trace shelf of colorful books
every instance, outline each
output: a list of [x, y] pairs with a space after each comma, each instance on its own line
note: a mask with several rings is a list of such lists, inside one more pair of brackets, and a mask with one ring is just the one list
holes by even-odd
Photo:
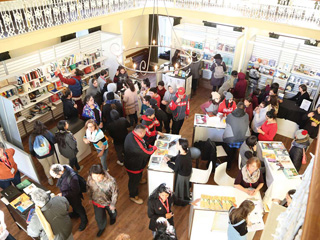
[[100, 57], [94, 60], [94, 62], [90, 64], [86, 65], [79, 65], [78, 68], [80, 70], [86, 69], [85, 68], [93, 65], [99, 63], [97, 62], [101, 62], [107, 59], [109, 57], [105, 56], [101, 56], [103, 57]]
[[0, 93], [3, 92], [9, 91], [13, 89], [15, 89], [17, 88], [13, 85], [10, 85], [0, 88]]
[[[265, 65], [261, 63], [259, 63], [259, 66], [271, 69], [274, 69], [275, 71], [276, 67], [275, 66]], [[256, 62], [249, 61], [249, 64], [255, 64]]]
[[55, 109], [57, 108], [53, 106], [50, 108], [52, 109], [47, 112], [42, 114], [37, 114], [33, 117], [29, 119], [26, 118], [25, 121], [28, 121], [26, 122], [31, 123], [36, 120], [49, 113]]
[[25, 92], [18, 94], [19, 96], [23, 96], [35, 91], [45, 87], [51, 84], [51, 82], [43, 82], [45, 83], [41, 83], [39, 87], [32, 88], [30, 87], [32, 89]]
[[17, 84], [13, 84], [16, 86], [21, 86], [29, 83], [42, 78], [45, 76], [41, 76], [36, 78], [26, 81], [28, 82], [24, 82], [20, 84], [19, 83]]
[[315, 79], [320, 80], [320, 77], [316, 76], [313, 76], [298, 72], [294, 71], [291, 71], [291, 74], [298, 75], [302, 77], [311, 78]]
[[53, 95], [52, 93], [48, 92], [44, 94], [43, 93], [40, 97], [33, 99], [37, 101], [33, 102], [32, 102], [28, 104], [23, 106], [24, 109], [30, 108], [32, 106], [38, 103], [39, 102], [44, 100], [48, 98]]

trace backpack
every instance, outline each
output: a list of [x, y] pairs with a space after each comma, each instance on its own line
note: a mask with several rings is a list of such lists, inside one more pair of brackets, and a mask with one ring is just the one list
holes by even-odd
[[33, 145], [33, 149], [36, 154], [41, 157], [49, 154], [51, 149], [51, 146], [49, 142], [44, 136], [40, 135], [38, 135], [37, 137], [36, 135]]
[[69, 185], [73, 176], [77, 175], [80, 188], [80, 192], [83, 193], [85, 193], [87, 190], [87, 185], [85, 179], [77, 173], [73, 171], [68, 175], [67, 181]]
[[223, 64], [222, 66], [223, 61], [221, 64], [221, 66], [218, 66], [215, 62], [216, 67], [215, 65], [214, 77], [215, 79], [224, 78], [225, 72], [224, 74]]

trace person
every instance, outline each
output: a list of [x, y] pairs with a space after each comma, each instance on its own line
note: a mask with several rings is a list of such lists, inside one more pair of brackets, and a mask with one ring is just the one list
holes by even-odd
[[310, 138], [314, 139], [315, 138], [317, 137], [319, 129], [320, 119], [320, 104], [319, 104], [316, 109], [316, 110], [306, 114], [303, 116], [303, 120], [305, 120], [305, 124], [303, 128], [308, 131]]
[[291, 144], [291, 147], [289, 151], [289, 155], [297, 171], [299, 172], [301, 165], [303, 161], [306, 162], [306, 151], [310, 144], [310, 140], [309, 136], [308, 131], [307, 131], [303, 129], [300, 129], [295, 132], [295, 137]]
[[294, 189], [289, 190], [286, 194], [286, 196], [282, 201], [279, 199], [272, 199], [273, 202], [278, 204], [282, 206], [287, 208], [288, 207], [289, 207], [292, 201], [293, 196], [296, 192], [296, 190]]
[[99, 230], [96, 237], [100, 237], [103, 233], [105, 229], [107, 224], [107, 220], [106, 211], [107, 211], [110, 218], [110, 225], [112, 225], [116, 222], [116, 218], [117, 214], [116, 206], [118, 195], [118, 187], [116, 182], [114, 178], [105, 170], [103, 168], [100, 164], [92, 165], [90, 169], [89, 174], [87, 181], [87, 189], [89, 198], [93, 205], [94, 209], [95, 217]]
[[153, 234], [154, 238], [156, 234], [157, 219], [161, 217], [165, 218], [169, 223], [172, 226], [174, 226], [172, 207], [174, 201], [174, 197], [172, 191], [168, 187], [167, 188], [165, 183], [162, 183], [155, 189], [149, 197], [148, 200], [148, 217], [150, 218], [149, 227]]
[[252, 108], [255, 109], [259, 106], [259, 100], [258, 100], [260, 89], [255, 89], [257, 90], [253, 91], [253, 93], [249, 95], [252, 99]]
[[197, 53], [193, 52], [192, 55], [192, 61], [190, 65], [191, 72], [192, 78], [192, 87], [193, 95], [197, 93], [196, 92], [198, 85], [198, 80], [200, 79], [201, 63], [201, 59], [200, 61], [197, 57]]
[[103, 101], [101, 92], [98, 81], [97, 79], [91, 79], [89, 82], [89, 87], [86, 92], [86, 96], [87, 95], [93, 96], [94, 100], [94, 101], [99, 107], [101, 106]]
[[157, 88], [153, 87], [155, 88], [150, 88], [149, 93], [152, 99], [155, 99], [157, 102], [158, 107], [160, 107], [161, 99], [160, 95], [157, 94]]
[[15, 238], [8, 232], [7, 227], [4, 220], [4, 215], [3, 211], [0, 210], [0, 240], [15, 240]]
[[234, 183], [235, 188], [245, 192], [249, 195], [253, 196], [257, 194], [263, 186], [264, 185], [264, 181], [262, 173], [260, 171], [261, 163], [258, 157], [253, 157], [249, 159], [248, 160], [245, 166], [240, 169]]
[[78, 230], [82, 231], [86, 228], [88, 221], [87, 217], [86, 212], [82, 204], [83, 195], [80, 189], [79, 180], [77, 174], [67, 165], [53, 164], [50, 169], [50, 173], [52, 177], [58, 179], [57, 186], [61, 193], [57, 196], [62, 196], [66, 198], [72, 207], [73, 211], [68, 215], [72, 218], [80, 217], [81, 221]]
[[271, 108], [275, 110], [275, 112], [274, 110], [275, 114], [278, 114], [279, 106], [279, 104], [278, 97], [274, 95], [270, 95], [268, 99], [269, 99], [268, 103], [269, 103], [268, 109], [270, 110]]
[[238, 73], [236, 70], [233, 70], [231, 73], [231, 77], [226, 81], [225, 81], [219, 89], [218, 92], [220, 95], [224, 95], [225, 92], [233, 91], [234, 88], [237, 81]]
[[[51, 199], [44, 189], [37, 188], [30, 193], [32, 201], [35, 203], [36, 208], [38, 207], [46, 220], [49, 224], [56, 239], [60, 239], [73, 240], [72, 229], [72, 223], [70, 218], [68, 214], [69, 204], [68, 200], [64, 197], [60, 196], [56, 196]], [[38, 215], [39, 214], [34, 214], [31, 219], [29, 224], [27, 228], [27, 233], [30, 237], [44, 239], [49, 239]]]
[[118, 101], [114, 99], [114, 93], [112, 92], [108, 92], [107, 95], [107, 99], [102, 109], [102, 115], [104, 123], [104, 126], [109, 129], [109, 125], [112, 121], [110, 114], [110, 112], [114, 109], [118, 112], [121, 117], [123, 116], [123, 109], [122, 104]]
[[218, 112], [224, 114], [222, 115], [226, 116], [232, 112], [236, 109], [236, 104], [233, 100], [233, 95], [229, 92], [228, 91], [225, 95], [225, 99], [221, 102], [220, 103], [218, 108]]
[[275, 111], [276, 110], [272, 109], [266, 113], [266, 119], [267, 119], [264, 123], [260, 128], [257, 128], [257, 132], [259, 133], [258, 137], [259, 141], [273, 141], [274, 138], [277, 132], [277, 125]]
[[200, 106], [204, 114], [208, 114], [209, 116], [216, 115], [217, 115], [220, 101], [220, 94], [217, 92], [211, 92], [212, 99], [207, 102], [206, 102]]
[[172, 64], [173, 67], [177, 69], [178, 68], [180, 68], [182, 60], [181, 61], [180, 50], [176, 50], [174, 54], [174, 55], [171, 60]]
[[141, 84], [140, 99], [142, 100], [144, 96], [149, 95], [150, 85], [151, 85], [149, 79], [150, 78], [147, 78], [143, 79], [143, 80]]
[[124, 145], [124, 153], [125, 151], [124, 164], [125, 168], [129, 177], [128, 187], [129, 191], [130, 200], [138, 204], [142, 204], [143, 200], [138, 197], [138, 186], [141, 179], [143, 170], [147, 164], [150, 156], [152, 155], [157, 148], [156, 146], [147, 145], [143, 139], [147, 131], [145, 126], [139, 123], [132, 132], [128, 134], [125, 140]]
[[245, 74], [241, 72], [239, 72], [238, 75], [238, 80], [236, 84], [235, 85], [233, 94], [234, 96], [234, 98], [239, 99], [242, 101], [245, 98], [246, 94], [247, 86], [247, 82], [245, 78]]
[[171, 240], [177, 240], [175, 227], [171, 225], [165, 217], [159, 217], [156, 221], [156, 230], [154, 239], [157, 240], [166, 240], [164, 239]]
[[131, 238], [128, 234], [122, 233], [118, 235], [115, 240], [131, 240]]
[[254, 115], [253, 119], [251, 123], [251, 127], [254, 135], [258, 136], [259, 134], [257, 129], [261, 127], [265, 121], [266, 117], [266, 114], [268, 110], [268, 107], [266, 107], [266, 101], [265, 103], [264, 101], [260, 103], [258, 107], [257, 106], [253, 112], [253, 116]]
[[301, 84], [299, 87], [299, 91], [294, 97], [290, 98], [290, 100], [294, 100], [299, 107], [300, 107], [301, 104], [304, 99], [310, 101], [310, 97], [308, 92], [307, 91], [307, 86], [305, 84]]
[[106, 81], [108, 76], [108, 72], [104, 69], [102, 69], [100, 73], [100, 75], [97, 81], [98, 81], [98, 85], [99, 85], [100, 92], [102, 92], [107, 81]]
[[29, 150], [31, 155], [37, 158], [37, 159], [41, 164], [48, 179], [48, 183], [52, 186], [54, 182], [50, 174], [50, 168], [52, 164], [57, 163], [57, 161], [54, 155], [55, 151], [54, 145], [56, 141], [54, 136], [51, 132], [47, 130], [46, 126], [41, 122], [37, 120], [34, 123], [34, 125], [33, 130], [29, 137]]
[[79, 116], [77, 108], [77, 104], [75, 102], [72, 98], [72, 93], [70, 89], [68, 87], [61, 98], [63, 105], [63, 111], [64, 117], [65, 119], [74, 122], [72, 121], [76, 121], [76, 118], [77, 120]]
[[168, 123], [169, 124], [165, 125], [166, 132], [169, 133], [171, 132], [170, 123], [173, 119], [172, 112], [169, 106], [170, 102], [172, 101], [175, 96], [176, 92], [176, 89], [174, 84], [170, 84], [172, 85], [168, 85], [168, 89], [165, 94], [162, 101], [162, 104], [166, 106], [166, 111], [165, 111], [168, 117]]
[[83, 109], [82, 117], [86, 120], [92, 119], [96, 122], [100, 129], [101, 128], [103, 127], [102, 114], [100, 109], [97, 103], [95, 103], [93, 96], [89, 95], [86, 95], [84, 101], [86, 104]]
[[13, 157], [15, 153], [15, 151], [13, 148], [5, 149], [4, 143], [0, 142], [0, 186], [3, 190], [4, 189], [8, 187], [13, 183], [15, 186], [21, 182], [20, 173], [16, 164]]
[[240, 204], [239, 208], [231, 207], [229, 211], [228, 229], [227, 233], [228, 237], [229, 240], [244, 240], [246, 239], [246, 235], [248, 231], [247, 226], [251, 226], [252, 224], [248, 219], [249, 214], [254, 210], [255, 206], [253, 202], [249, 200], [245, 200]]
[[240, 148], [243, 142], [246, 138], [250, 136], [249, 123], [249, 119], [247, 114], [245, 113], [244, 108], [244, 103], [240, 101], [237, 105], [237, 107], [232, 113], [227, 116], [226, 121], [226, 126], [225, 130], [223, 134], [223, 144], [228, 156], [228, 160], [227, 167], [228, 171], [231, 167], [232, 161], [234, 160], [237, 149]]
[[90, 119], [85, 123], [86, 133], [83, 139], [83, 140], [85, 144], [90, 144], [88, 143], [92, 142], [98, 154], [97, 157], [99, 157], [104, 170], [107, 170], [107, 165], [108, 145], [108, 140], [101, 129], [100, 130], [97, 124], [93, 119]]
[[83, 164], [80, 168], [77, 157], [77, 153], [79, 152], [77, 146], [77, 142], [75, 138], [72, 133], [68, 130], [69, 126], [68, 122], [65, 120], [60, 120], [57, 125], [58, 130], [55, 134], [55, 138], [61, 155], [68, 159], [69, 159], [69, 165], [73, 170], [74, 166], [79, 173], [83, 168]]
[[[167, 163], [170, 168], [174, 170], [177, 175], [176, 179], [175, 190], [175, 195], [178, 199], [183, 201], [186, 200], [186, 201], [190, 200], [190, 194], [189, 187], [190, 189], [189, 183], [192, 171], [192, 161], [188, 140], [183, 138], [180, 138], [177, 142], [176, 147], [179, 152], [177, 156], [171, 158], [171, 159], [165, 156], [164, 159]], [[179, 204], [176, 200], [176, 204], [179, 205]]]
[[256, 157], [257, 155], [257, 146], [258, 140], [256, 136], [254, 135], [250, 135], [243, 143], [240, 148], [241, 163], [240, 166], [241, 168], [246, 165], [247, 161], [252, 157]]
[[117, 84], [117, 91], [120, 91], [122, 89], [123, 85], [129, 78], [127, 73], [124, 67], [123, 66], [119, 66], [114, 77], [114, 78], [113, 82]]
[[175, 95], [171, 101], [169, 105], [170, 109], [172, 112], [173, 119], [172, 130], [172, 134], [179, 134], [181, 128], [183, 124], [185, 118], [188, 118], [190, 110], [189, 100], [187, 94], [186, 96], [184, 87], [180, 87]]
[[77, 106], [78, 113], [81, 117], [83, 109], [84, 106], [82, 102], [82, 95], [83, 91], [81, 81], [81, 79], [84, 74], [85, 73], [77, 68], [71, 71], [71, 77], [69, 78], [65, 78], [62, 76], [60, 68], [59, 67], [55, 70], [58, 72], [58, 76], [61, 81], [66, 84], [67, 84], [72, 93], [72, 98], [75, 103]]
[[146, 127], [146, 133], [144, 139], [147, 145], [151, 144], [152, 145], [153, 145], [155, 141], [158, 134], [163, 137], [163, 133], [157, 131], [156, 128], [156, 127], [160, 126], [160, 125], [159, 121], [155, 118], [155, 110], [151, 108], [148, 108], [145, 112], [145, 113], [142, 117], [142, 122], [140, 123]]
[[252, 93], [257, 88], [259, 79], [260, 79], [260, 73], [258, 69], [259, 69], [260, 65], [258, 62], [256, 62], [253, 67], [249, 70], [249, 85], [248, 89], [249, 93]]
[[211, 81], [211, 85], [213, 86], [213, 90], [211, 91], [218, 91], [219, 87], [220, 88], [224, 81], [225, 73], [227, 69], [227, 68], [220, 54], [216, 54], [214, 57], [215, 61], [212, 64], [210, 68], [211, 72], [212, 70]]
[[163, 126], [167, 126], [169, 123], [168, 124], [168, 119], [167, 115], [162, 109], [157, 106], [157, 101], [155, 99], [151, 99], [149, 105], [150, 103], [150, 107], [155, 111], [155, 117], [158, 121], [159, 122], [159, 126], [156, 126], [156, 130], [162, 132], [163, 128]]
[[[140, 115], [144, 115], [145, 111], [152, 106], [150, 104], [151, 96], [149, 95], [147, 95], [143, 97], [143, 100], [141, 108]], [[154, 100], [156, 101], [155, 98]]]
[[114, 99], [120, 102], [121, 102], [121, 97], [116, 93], [117, 89], [117, 85], [114, 83], [109, 83], [107, 86], [107, 92], [106, 90], [103, 94], [103, 100], [105, 103], [107, 99], [107, 95], [109, 92], [113, 92], [114, 94]]
[[124, 142], [126, 137], [128, 133], [128, 129], [130, 126], [130, 124], [126, 118], [122, 117], [120, 117], [120, 115], [117, 110], [112, 109], [110, 113], [110, 114], [112, 121], [109, 125], [109, 133], [110, 135], [113, 139], [114, 148], [115, 148], [118, 159], [117, 162], [118, 165], [123, 166], [124, 164]]
[[244, 101], [245, 108], [245, 112], [248, 114], [249, 118], [249, 122], [251, 122], [253, 117], [252, 99], [251, 97], [246, 97]]
[[157, 93], [160, 97], [161, 102], [160, 104], [160, 108], [164, 111], [166, 110], [166, 106], [162, 103], [163, 99], [164, 96], [166, 91], [167, 91], [165, 87], [164, 83], [162, 80], [158, 82], [157, 89]]
[[123, 98], [125, 113], [129, 118], [131, 126], [133, 126], [138, 123], [138, 120], [137, 113], [139, 109], [138, 102], [138, 98], [137, 91], [134, 86], [131, 80], [128, 80], [125, 85], [126, 87], [126, 89], [124, 93]]

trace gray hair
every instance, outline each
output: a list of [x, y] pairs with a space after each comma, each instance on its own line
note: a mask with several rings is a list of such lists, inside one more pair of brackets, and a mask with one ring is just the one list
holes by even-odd
[[42, 208], [44, 206], [48, 203], [50, 199], [47, 193], [43, 189], [37, 188], [30, 193], [32, 200], [35, 204], [37, 206]]
[[56, 176], [61, 174], [58, 174], [62, 171], [64, 171], [64, 169], [63, 165], [59, 164], [53, 164], [52, 166], [51, 164], [50, 171], [50, 175], [55, 178], [58, 177]]
[[4, 143], [0, 142], [0, 149], [3, 149], [4, 151], [5, 147]]

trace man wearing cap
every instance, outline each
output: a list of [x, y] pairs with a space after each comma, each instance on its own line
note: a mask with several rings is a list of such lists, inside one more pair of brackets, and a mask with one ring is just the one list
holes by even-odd
[[299, 172], [302, 163], [305, 164], [306, 162], [306, 151], [310, 144], [310, 140], [309, 136], [308, 131], [303, 129], [300, 129], [295, 132], [295, 137], [294, 141], [293, 141], [290, 149], [289, 152], [290, 157], [297, 171]]
[[230, 92], [226, 92], [225, 97], [225, 98], [219, 105], [218, 111], [219, 113], [223, 113], [226, 116], [232, 112], [236, 109], [236, 104], [233, 100], [233, 96]]
[[[146, 128], [146, 133], [144, 139], [146, 143], [146, 144], [150, 144], [153, 145], [155, 141], [157, 135], [163, 136], [163, 133], [157, 131], [156, 128], [156, 127], [160, 126], [160, 125], [159, 121], [155, 118], [155, 110], [151, 108], [148, 108], [145, 112], [143, 116], [142, 115], [142, 120], [141, 124], [145, 126]], [[153, 100], [152, 98], [150, 101]]]
[[172, 133], [173, 134], [179, 134], [179, 133], [184, 121], [184, 119], [188, 117], [190, 110], [189, 102], [188, 97], [185, 93], [185, 91], [184, 87], [180, 87], [174, 97], [171, 101], [169, 105], [170, 110], [171, 108], [173, 118]]

